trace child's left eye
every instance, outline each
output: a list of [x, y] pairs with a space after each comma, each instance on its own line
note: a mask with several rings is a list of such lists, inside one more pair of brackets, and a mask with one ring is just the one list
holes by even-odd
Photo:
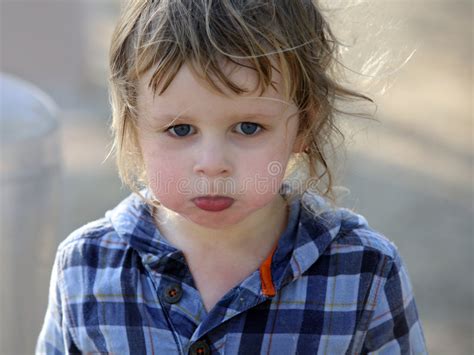
[[[244, 135], [255, 135], [256, 130], [258, 132], [263, 129], [264, 128], [260, 125], [256, 123], [250, 122], [242, 122], [238, 124], [237, 127], [240, 125], [241, 126], [241, 130]], [[257, 130], [257, 129], [261, 129], [258, 131]]]
[[[254, 136], [265, 128], [259, 124], [251, 122], [241, 122], [237, 124], [237, 129], [238, 133], [246, 136]], [[166, 129], [173, 137], [179, 138], [183, 138], [189, 135], [193, 128], [190, 124], [179, 124], [177, 125], [171, 126]], [[240, 125], [240, 130], [239, 128]]]

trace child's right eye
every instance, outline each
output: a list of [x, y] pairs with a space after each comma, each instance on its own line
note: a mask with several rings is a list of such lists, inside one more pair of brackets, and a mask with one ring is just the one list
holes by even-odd
[[177, 124], [179, 125], [175, 125], [168, 128], [167, 131], [171, 132], [175, 132], [171, 134], [174, 136], [181, 137], [184, 137], [188, 135], [188, 134], [191, 130], [191, 126], [188, 124]]
[[[164, 132], [171, 132], [171, 135], [175, 137], [179, 137], [183, 138], [189, 135], [192, 130], [192, 126], [188, 124], [176, 124], [178, 125], [169, 126]], [[244, 136], [251, 137], [255, 136], [261, 131], [265, 129], [259, 124], [251, 122], [242, 122], [237, 125], [242, 125], [241, 129], [243, 133], [238, 133]], [[250, 133], [247, 131], [250, 129]], [[256, 130], [257, 134], [254, 134]]]

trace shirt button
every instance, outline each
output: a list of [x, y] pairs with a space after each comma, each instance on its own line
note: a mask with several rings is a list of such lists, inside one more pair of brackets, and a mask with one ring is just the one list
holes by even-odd
[[210, 355], [210, 350], [209, 346], [205, 340], [201, 340], [191, 345], [189, 352], [190, 355]]
[[168, 303], [172, 304], [176, 303], [181, 299], [183, 292], [181, 286], [178, 284], [172, 284], [164, 288], [163, 295], [164, 300]]

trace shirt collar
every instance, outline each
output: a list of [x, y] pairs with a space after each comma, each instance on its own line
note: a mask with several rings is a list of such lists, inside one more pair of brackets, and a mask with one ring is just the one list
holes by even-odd
[[[296, 196], [291, 200], [288, 223], [273, 252], [267, 259], [267, 266], [263, 265], [259, 270], [262, 274], [262, 267], [267, 267], [268, 274], [266, 278], [270, 277], [275, 290], [277, 291], [293, 280], [299, 278], [310, 266], [314, 264], [338, 235], [342, 228], [353, 228], [366, 222], [364, 218], [347, 210], [331, 208], [327, 202], [316, 193], [307, 191], [302, 195]], [[166, 240], [155, 226], [150, 208], [140, 196], [133, 193], [112, 210], [107, 212], [106, 216], [111, 222], [115, 230], [125, 242], [138, 252], [144, 265], [149, 267], [158, 272], [162, 264], [162, 270], [170, 271], [169, 264], [166, 268], [163, 264], [171, 259], [180, 261], [179, 265], [185, 265], [183, 254]], [[152, 197], [146, 188], [140, 192], [146, 197]], [[288, 185], [284, 185], [283, 196], [289, 195]], [[180, 270], [176, 269], [177, 274], [184, 275]]]

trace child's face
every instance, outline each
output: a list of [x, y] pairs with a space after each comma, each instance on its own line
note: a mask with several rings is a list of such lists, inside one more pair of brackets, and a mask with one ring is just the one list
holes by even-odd
[[[297, 107], [281, 101], [285, 99], [271, 87], [261, 96], [257, 98], [258, 92], [229, 98], [212, 91], [205, 84], [194, 77], [188, 66], [184, 64], [171, 84], [161, 96], [155, 95], [148, 85], [152, 72], [148, 73], [141, 78], [138, 90], [138, 135], [150, 188], [163, 206], [204, 227], [213, 228], [224, 228], [240, 222], [261, 208], [268, 208], [280, 197], [278, 193], [292, 151], [297, 151], [296, 139], [298, 127]], [[226, 70], [229, 78], [241, 86], [254, 89], [257, 78], [251, 69], [227, 65]], [[233, 198], [233, 202], [229, 207], [219, 211], [209, 211], [191, 199], [206, 195], [221, 195]], [[274, 72], [273, 78], [280, 93], [283, 87], [278, 73]]]

